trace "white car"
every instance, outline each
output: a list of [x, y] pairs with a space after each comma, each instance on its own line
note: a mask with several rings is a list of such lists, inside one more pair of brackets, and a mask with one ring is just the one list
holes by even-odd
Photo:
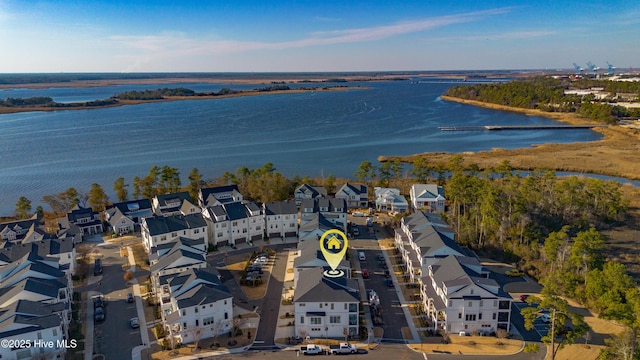
[[548, 323], [551, 321], [551, 318], [549, 313], [542, 313], [542, 316], [541, 314], [540, 318], [543, 322]]
[[131, 328], [139, 328], [139, 321], [137, 317], [135, 317], [130, 319], [130, 324]]

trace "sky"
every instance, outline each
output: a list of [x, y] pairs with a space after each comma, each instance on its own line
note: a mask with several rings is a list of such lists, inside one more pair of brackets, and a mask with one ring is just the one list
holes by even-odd
[[567, 69], [576, 63], [585, 68], [588, 60], [605, 69], [607, 61], [620, 69], [640, 66], [640, 1], [491, 1], [426, 1], [327, 0], [323, 1], [233, 0], [187, 1], [100, 1], [96, 0], [52, 1], [0, 0], [0, 73], [77, 72], [298, 72], [321, 71], [398, 71], [524, 69]]

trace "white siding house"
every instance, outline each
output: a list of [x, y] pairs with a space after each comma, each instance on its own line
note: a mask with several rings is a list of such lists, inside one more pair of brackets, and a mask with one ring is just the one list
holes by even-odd
[[209, 241], [207, 229], [207, 225], [202, 215], [199, 212], [198, 214], [166, 216], [168, 217], [159, 216], [148, 218], [144, 218], [141, 228], [141, 233], [143, 244], [148, 253], [152, 248], [165, 243], [176, 241], [179, 237], [183, 237], [191, 239], [203, 239], [202, 241], [206, 243]]
[[445, 200], [443, 187], [435, 184], [434, 184], [413, 184], [410, 190], [410, 196], [413, 209], [431, 212], [445, 212]]
[[263, 204], [264, 224], [266, 234], [270, 238], [280, 238], [284, 239], [293, 237], [297, 238], [298, 234], [298, 212], [295, 203], [286, 201], [281, 202], [268, 202]]

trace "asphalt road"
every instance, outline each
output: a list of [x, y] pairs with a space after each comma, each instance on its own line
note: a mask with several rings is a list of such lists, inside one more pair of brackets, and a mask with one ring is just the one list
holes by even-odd
[[94, 251], [99, 251], [103, 256], [103, 273], [101, 282], [86, 286], [83, 291], [96, 291], [102, 293], [106, 299], [105, 312], [105, 321], [95, 323], [94, 332], [94, 353], [99, 354], [105, 354], [105, 359], [125, 359], [130, 358], [132, 349], [141, 344], [140, 330], [146, 328], [142, 323], [140, 329], [134, 329], [130, 327], [129, 319], [137, 316], [135, 303], [127, 303], [126, 299], [127, 293], [133, 292], [132, 286], [128, 286], [123, 278], [124, 272], [122, 266], [127, 260], [119, 255], [119, 243], [102, 243], [95, 246]]
[[382, 309], [382, 316], [384, 324], [382, 327], [384, 330], [383, 339], [389, 341], [403, 341], [401, 329], [407, 326], [406, 318], [400, 306], [400, 302], [397, 295], [396, 290], [397, 283], [394, 283], [394, 287], [387, 286], [387, 278], [384, 273], [382, 265], [377, 258], [377, 254], [382, 254], [381, 250], [362, 250], [366, 256], [366, 260], [360, 262], [361, 268], [369, 270], [370, 275], [370, 279], [364, 279], [365, 287], [367, 291], [374, 290], [379, 296]]

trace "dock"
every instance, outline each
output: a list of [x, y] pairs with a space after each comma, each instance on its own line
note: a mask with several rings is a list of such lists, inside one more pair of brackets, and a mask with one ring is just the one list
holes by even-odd
[[561, 129], [590, 129], [600, 127], [607, 127], [610, 125], [487, 125], [483, 126], [441, 126], [437, 128], [442, 131], [491, 131], [514, 130], [541, 130], [554, 129], [552, 130]]

